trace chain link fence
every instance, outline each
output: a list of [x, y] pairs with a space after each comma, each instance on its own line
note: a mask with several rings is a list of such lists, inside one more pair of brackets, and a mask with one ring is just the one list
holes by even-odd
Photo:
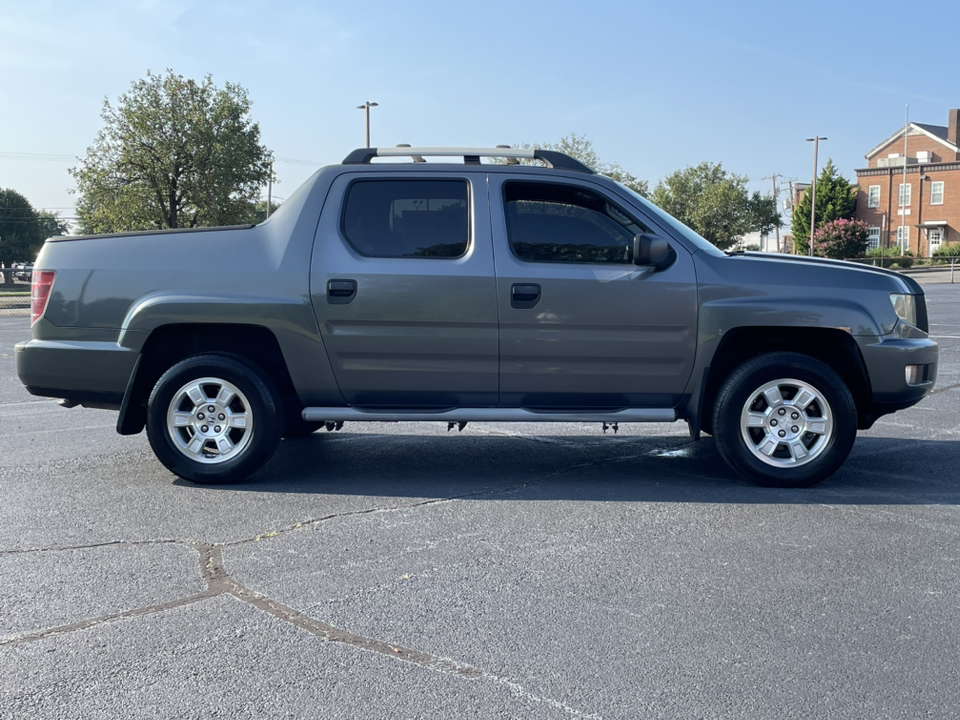
[[31, 276], [29, 270], [18, 268], [0, 268], [0, 314], [7, 315], [25, 315], [29, 313], [30, 302]]

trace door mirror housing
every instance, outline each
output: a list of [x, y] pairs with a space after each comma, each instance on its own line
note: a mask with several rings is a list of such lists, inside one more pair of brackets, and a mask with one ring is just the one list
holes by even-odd
[[645, 233], [635, 236], [633, 241], [634, 259], [635, 264], [639, 266], [651, 266], [658, 270], [664, 269], [672, 265], [676, 258], [676, 254], [666, 239], [649, 233]]

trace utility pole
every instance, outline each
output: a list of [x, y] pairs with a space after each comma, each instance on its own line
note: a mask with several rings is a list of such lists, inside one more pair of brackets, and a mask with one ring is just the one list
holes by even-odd
[[814, 257], [814, 247], [815, 213], [816, 187], [818, 163], [818, 146], [820, 140], [827, 140], [828, 138], [820, 136], [806, 139], [815, 143], [814, 167], [813, 181], [811, 187], [811, 218], [809, 234], [808, 253], [810, 257]]
[[[772, 180], [773, 188], [774, 209], [776, 214], [778, 212], [777, 205], [778, 205], [779, 191], [777, 187], [777, 178], [783, 177], [782, 175], [774, 173], [772, 176], [763, 178]], [[776, 248], [776, 252], [781, 253], [779, 227], [779, 225], [775, 225]]]
[[270, 174], [268, 180], [268, 190], [266, 208], [266, 218], [269, 218], [271, 213], [272, 186], [273, 168], [273, 161], [271, 161], [270, 170]]
[[[901, 227], [904, 228], [900, 231], [901, 237], [897, 239], [900, 246], [900, 252], [901, 258], [904, 254], [904, 240], [909, 244], [909, 227], [906, 222], [907, 216], [907, 173], [908, 151], [909, 117], [909, 105], [907, 105], [905, 112], [904, 143], [903, 174], [903, 180], [902, 189], [900, 195], [900, 203]], [[903, 235], [907, 235], [907, 237], [903, 239]]]

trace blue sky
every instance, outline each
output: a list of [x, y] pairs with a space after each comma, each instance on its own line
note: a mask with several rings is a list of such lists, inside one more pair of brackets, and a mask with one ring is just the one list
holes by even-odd
[[317, 166], [336, 162], [364, 142], [364, 113], [355, 107], [367, 100], [380, 103], [372, 112], [372, 145], [495, 145], [500, 143], [553, 142], [573, 132], [590, 138], [604, 161], [615, 162], [652, 185], [675, 170], [707, 160], [750, 178], [752, 189], [768, 190], [773, 172], [805, 183], [813, 173], [813, 134], [829, 137], [820, 147], [821, 166], [829, 156], [851, 181], [868, 150], [902, 126], [907, 103], [912, 121], [944, 125], [950, 108], [960, 106], [960, 80], [948, 49], [960, 20], [960, 2], [935, 0], [920, 6], [888, 2], [658, 2], [495, 0], [478, 3], [355, 0], [351, 2], [140, 0], [0, 0], [0, 186], [18, 190], [36, 206], [73, 215], [69, 157], [82, 156], [101, 126], [100, 111], [105, 96], [114, 100], [149, 70], [238, 83], [248, 89], [264, 144], [278, 157], [276, 194], [286, 198]]

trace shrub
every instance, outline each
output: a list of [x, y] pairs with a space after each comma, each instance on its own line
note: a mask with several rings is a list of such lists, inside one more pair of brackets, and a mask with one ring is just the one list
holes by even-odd
[[814, 234], [814, 251], [817, 256], [838, 259], [863, 257], [868, 245], [868, 230], [865, 222], [857, 220], [849, 220], [840, 218], [823, 224]]
[[866, 253], [866, 257], [872, 260], [871, 265], [887, 268], [892, 264], [893, 260], [891, 252], [895, 248], [886, 248], [878, 247], [870, 250]]
[[909, 268], [914, 264], [915, 260], [912, 252], [908, 250], [901, 255], [900, 247], [892, 247], [888, 248], [876, 248], [872, 249], [866, 253], [866, 257], [874, 261], [869, 264], [881, 267], [888, 268], [896, 268], [905, 269]]
[[933, 264], [950, 264], [952, 258], [956, 258], [960, 262], [960, 244], [955, 244], [953, 245], [942, 245], [932, 254]]

